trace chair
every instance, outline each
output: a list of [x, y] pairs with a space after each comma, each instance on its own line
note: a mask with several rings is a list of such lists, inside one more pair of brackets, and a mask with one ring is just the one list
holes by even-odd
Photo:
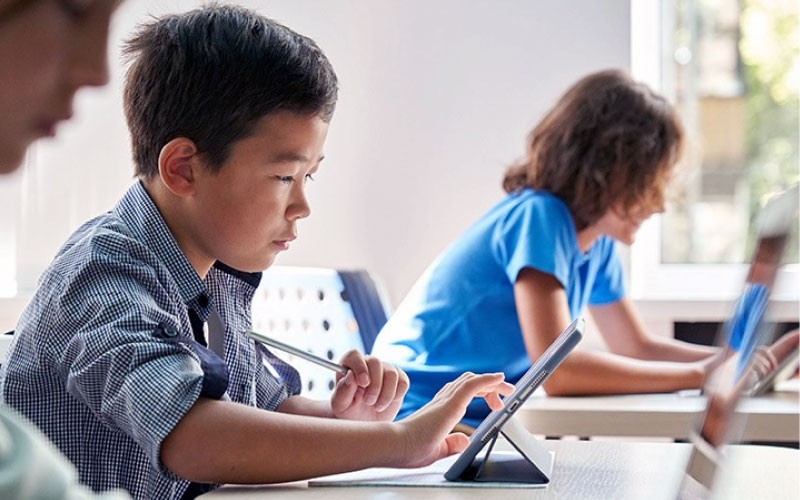
[[0, 367], [2, 364], [5, 361], [6, 355], [10, 347], [13, 338], [14, 330], [0, 334]]
[[[341, 270], [305, 267], [275, 266], [265, 271], [260, 285], [253, 300], [253, 330], [336, 362], [350, 349], [356, 349], [364, 353], [370, 352], [378, 332], [387, 321], [387, 302], [379, 286], [365, 270]], [[290, 355], [273, 350], [275, 354], [293, 364], [299, 369], [303, 383], [303, 394], [316, 399], [328, 399], [335, 383], [335, 374], [331, 371]]]

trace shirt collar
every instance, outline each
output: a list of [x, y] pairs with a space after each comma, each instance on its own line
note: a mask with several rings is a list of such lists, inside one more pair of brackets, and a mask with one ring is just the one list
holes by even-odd
[[117, 205], [114, 210], [125, 223], [136, 238], [142, 242], [152, 251], [168, 270], [177, 284], [182, 300], [187, 304], [204, 305], [208, 303], [208, 293], [203, 282], [182, 251], [155, 204], [139, 180], [127, 192]]

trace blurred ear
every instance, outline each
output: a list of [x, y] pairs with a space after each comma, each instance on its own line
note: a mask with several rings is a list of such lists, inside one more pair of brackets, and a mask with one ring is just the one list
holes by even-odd
[[193, 194], [197, 169], [204, 168], [196, 144], [190, 139], [180, 137], [171, 140], [163, 146], [160, 152], [158, 161], [159, 165], [159, 175], [165, 187], [178, 197], [185, 197]]

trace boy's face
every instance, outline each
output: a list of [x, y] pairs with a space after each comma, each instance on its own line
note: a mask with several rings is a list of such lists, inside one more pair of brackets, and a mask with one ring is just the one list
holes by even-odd
[[[0, 174], [10, 172], [20, 165], [27, 147], [37, 138], [54, 135], [57, 123], [72, 116], [72, 99], [79, 88], [104, 84], [108, 79], [106, 48], [110, 17], [118, 4], [117, 0], [73, 1], [34, 0], [10, 12], [0, 19]], [[14, 8], [4, 0], [0, 0], [0, 15], [4, 12], [3, 7]]]
[[196, 174], [196, 190], [191, 203], [192, 215], [190, 240], [183, 242], [194, 248], [183, 248], [196, 268], [198, 260], [203, 268], [217, 260], [242, 271], [251, 272], [262, 271], [272, 264], [278, 252], [288, 249], [290, 242], [297, 237], [297, 222], [311, 213], [305, 192], [307, 178], [319, 169], [328, 126], [319, 116], [307, 116], [285, 111], [279, 111], [264, 117], [258, 122], [251, 135], [234, 143], [228, 158], [216, 174], [202, 167]]

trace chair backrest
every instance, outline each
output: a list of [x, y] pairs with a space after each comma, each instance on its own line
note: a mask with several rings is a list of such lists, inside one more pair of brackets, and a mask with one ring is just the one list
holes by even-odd
[[0, 334], [0, 367], [4, 361], [5, 363], [6, 354], [14, 337], [13, 338], [14, 330]]
[[[334, 361], [338, 361], [344, 353], [351, 349], [356, 349], [364, 353], [369, 353], [379, 330], [385, 324], [387, 317], [385, 301], [381, 295], [380, 288], [364, 270], [338, 271], [333, 269], [304, 267], [274, 266], [265, 272], [253, 302], [253, 329], [268, 336]], [[303, 394], [313, 398], [324, 399], [328, 398], [334, 386], [335, 374], [326, 369], [284, 353], [273, 350], [275, 354], [293, 364], [299, 369], [303, 383]]]
[[343, 299], [349, 302], [354, 314], [364, 346], [364, 353], [370, 353], [379, 332], [387, 321], [387, 314], [388, 308], [385, 294], [381, 292], [379, 286], [366, 270], [339, 270], [338, 274], [343, 284]]

